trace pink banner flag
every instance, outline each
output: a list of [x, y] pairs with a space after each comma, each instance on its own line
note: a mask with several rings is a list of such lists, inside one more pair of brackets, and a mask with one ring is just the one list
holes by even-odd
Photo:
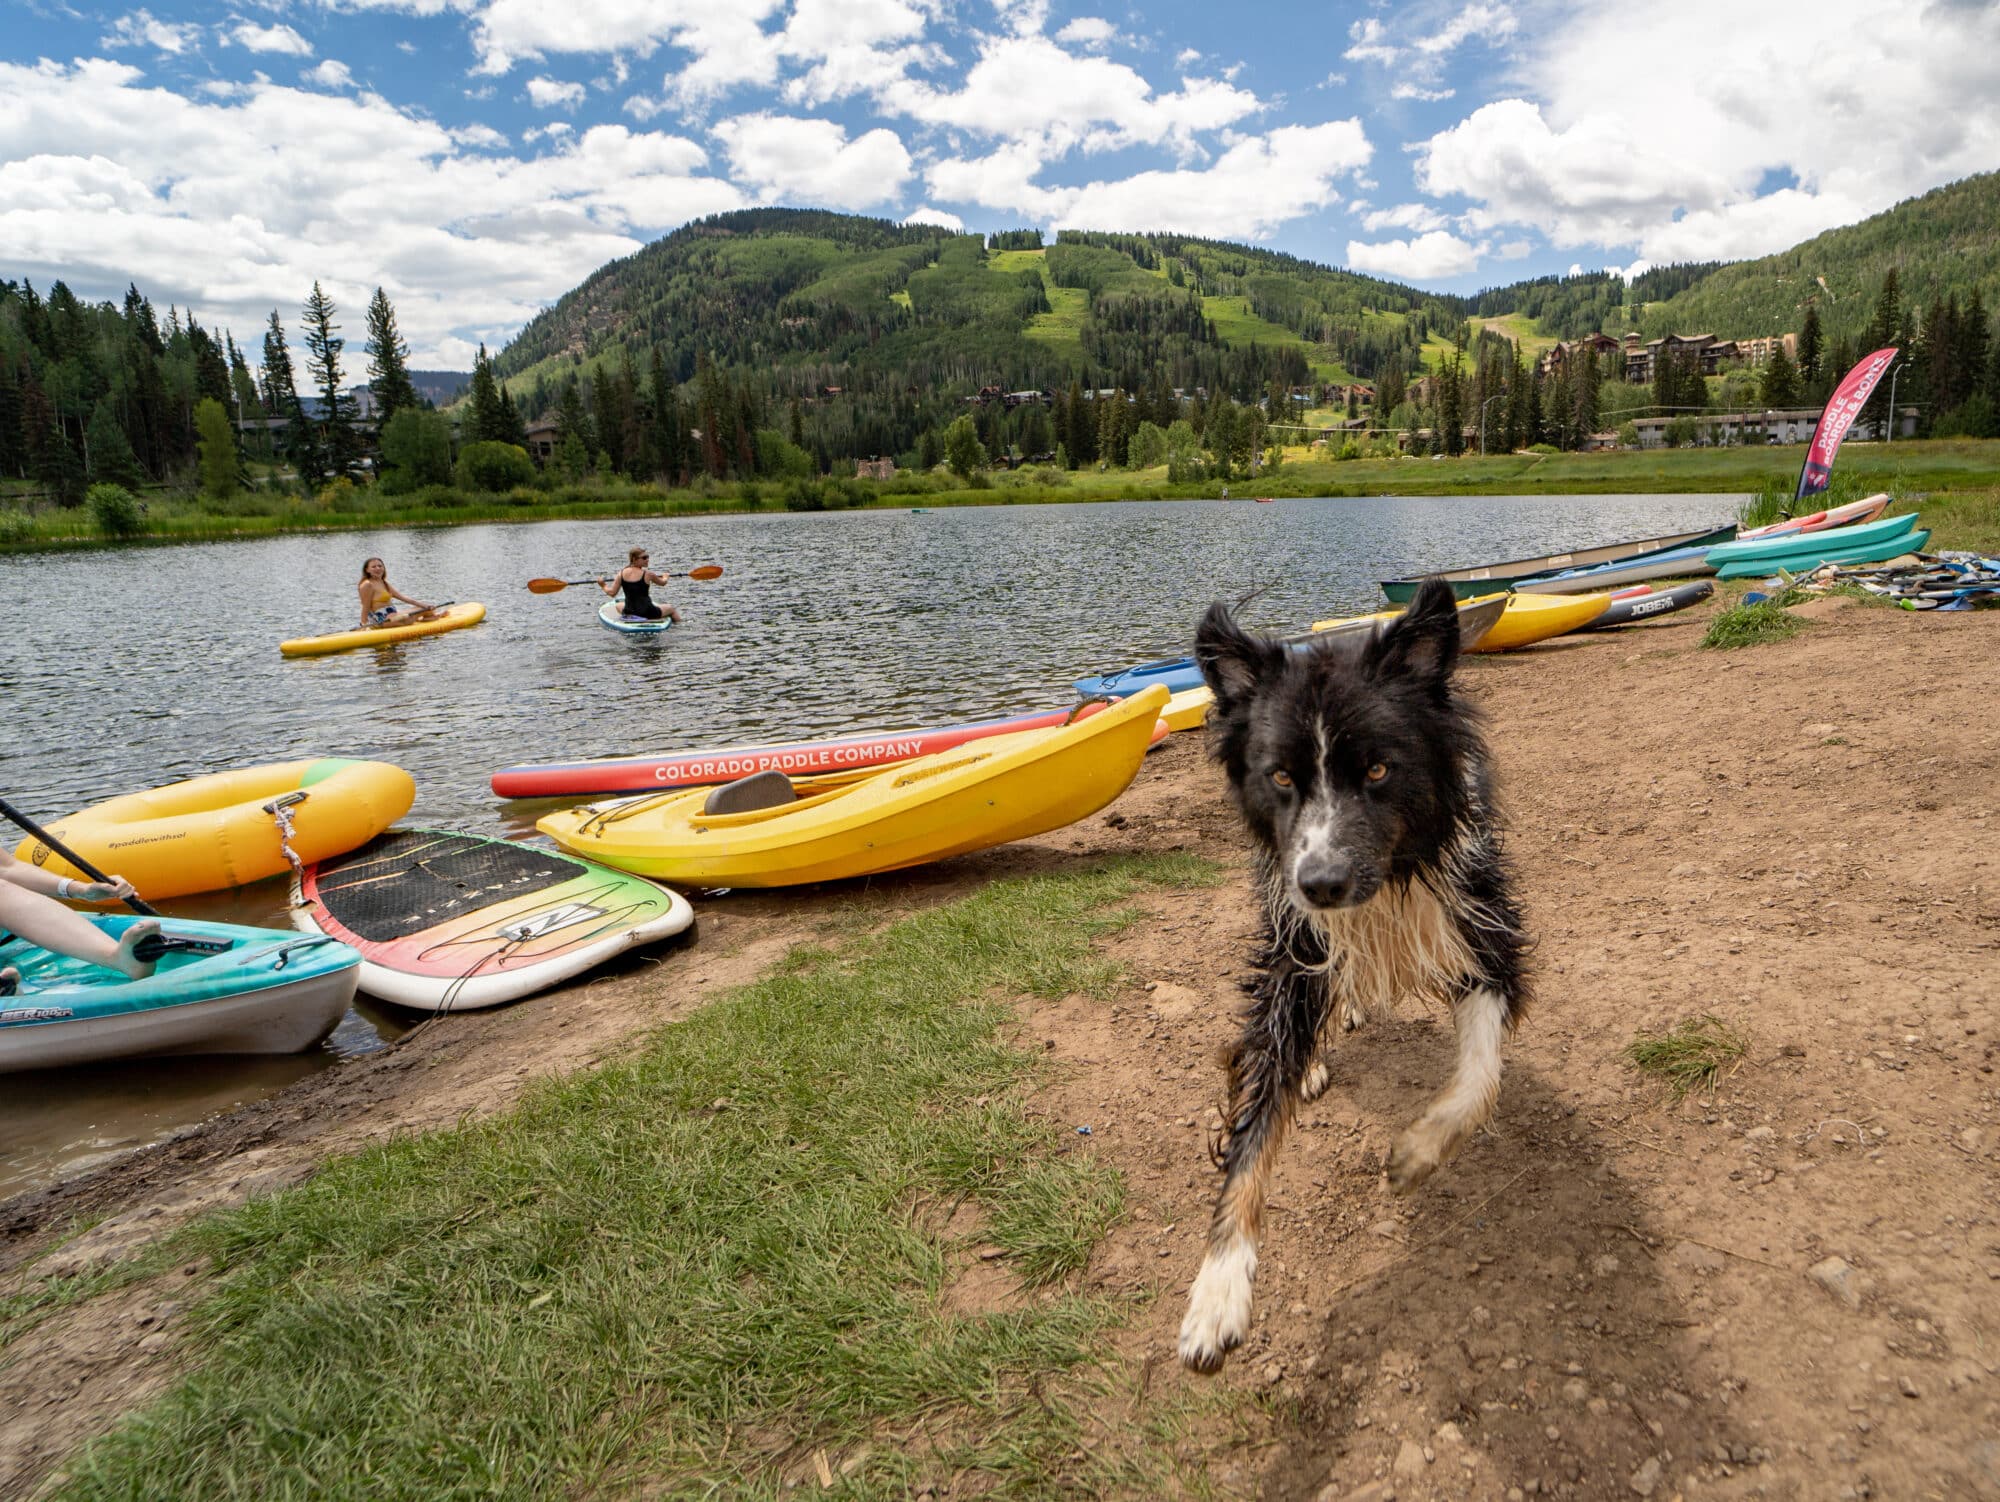
[[1795, 501], [1828, 490], [1833, 462], [1839, 446], [1899, 351], [1889, 346], [1867, 356], [1847, 373], [1826, 404], [1811, 440], [1795, 494]]

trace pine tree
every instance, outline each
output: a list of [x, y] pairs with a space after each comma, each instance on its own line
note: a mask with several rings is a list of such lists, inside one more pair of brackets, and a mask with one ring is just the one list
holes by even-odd
[[557, 416], [559, 448], [566, 449], [570, 438], [575, 437], [586, 456], [598, 447], [589, 417], [585, 409], [578, 381], [572, 375], [565, 384]]
[[1808, 393], [1815, 389], [1821, 377], [1824, 342], [1816, 303], [1809, 303], [1797, 340], [1797, 366], [1803, 385]]
[[238, 460], [229, 418], [223, 406], [212, 398], [205, 398], [198, 404], [195, 416], [199, 442], [203, 493], [211, 498], [226, 499], [234, 495], [238, 485]]
[[470, 440], [475, 441], [504, 441], [505, 422], [498, 388], [485, 347], [481, 342], [476, 355], [469, 396], [470, 414]]
[[316, 486], [325, 473], [317, 432], [306, 418], [296, 388], [295, 375], [279, 313], [273, 308], [264, 337], [262, 357], [262, 389], [265, 411], [272, 417], [285, 419], [284, 450], [306, 484]]
[[0, 354], [0, 476], [18, 479], [24, 472], [26, 454], [22, 439], [22, 409], [20, 388], [11, 358]]
[[346, 341], [338, 336], [333, 303], [316, 281], [302, 312], [308, 371], [325, 408], [319, 423], [319, 455], [324, 476], [335, 478], [348, 477], [357, 469], [361, 446], [354, 424], [352, 400], [341, 390], [342, 375], [340, 355]]
[[370, 387], [374, 397], [378, 424], [385, 425], [397, 410], [422, 405], [408, 371], [408, 346], [400, 337], [394, 311], [383, 289], [378, 286], [369, 305], [366, 318], [370, 359]]
[[1761, 400], [1766, 408], [1787, 408], [1795, 406], [1799, 399], [1799, 384], [1798, 373], [1781, 343], [1776, 346], [1764, 372], [1761, 385]]
[[1867, 338], [1871, 349], [1883, 347], [1895, 341], [1902, 323], [1898, 268], [1891, 266], [1887, 272], [1868, 329]]
[[90, 484], [111, 483], [135, 490], [143, 484], [145, 477], [114, 411], [111, 398], [99, 399], [94, 408], [85, 435], [87, 459], [87, 479]]
[[503, 382], [499, 385], [497, 410], [498, 424], [497, 439], [502, 442], [526, 449], [527, 445], [526, 424], [520, 409], [510, 396], [507, 385]]

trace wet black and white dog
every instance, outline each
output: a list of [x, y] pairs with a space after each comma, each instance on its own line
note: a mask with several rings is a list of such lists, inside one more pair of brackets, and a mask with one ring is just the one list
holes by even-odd
[[1452, 1079], [1395, 1141], [1386, 1167], [1392, 1188], [1405, 1193], [1423, 1182], [1491, 1114], [1501, 1076], [1501, 1043], [1524, 1012], [1526, 941], [1509, 887], [1490, 801], [1489, 758], [1473, 717], [1450, 686], [1460, 647], [1457, 611], [1450, 587], [1430, 580], [1394, 624], [1364, 638], [1332, 638], [1303, 653], [1240, 629], [1224, 605], [1211, 606], [1197, 633], [1197, 658], [1216, 700], [1208, 734], [1254, 842], [1266, 923], [1244, 1028], [1229, 1057], [1224, 1181], [1179, 1339], [1179, 1356], [1192, 1369], [1214, 1371], [1247, 1334], [1266, 1185], [1294, 1108], [1326, 1088], [1327, 1070], [1315, 1057], [1332, 1018], [1346, 1031], [1402, 996], [1428, 995], [1452, 1005], [1459, 1053]]

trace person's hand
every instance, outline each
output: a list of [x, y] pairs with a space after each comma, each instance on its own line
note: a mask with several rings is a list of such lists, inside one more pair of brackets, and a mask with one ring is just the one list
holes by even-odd
[[121, 875], [115, 875], [107, 882], [91, 882], [87, 883], [72, 881], [69, 895], [74, 899], [91, 902], [105, 902], [124, 899], [135, 895], [135, 889], [132, 883]]

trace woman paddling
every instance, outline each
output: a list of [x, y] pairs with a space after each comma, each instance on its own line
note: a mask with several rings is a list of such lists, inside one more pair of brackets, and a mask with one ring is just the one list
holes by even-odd
[[[62, 878], [18, 859], [0, 848], [0, 927], [43, 949], [120, 972], [135, 980], [152, 975], [155, 966], [132, 953], [140, 941], [159, 932], [158, 920], [146, 917], [128, 925], [120, 939], [115, 940], [54, 898], [101, 901], [130, 896], [134, 890], [130, 882], [116, 876], [104, 883]], [[0, 996], [14, 995], [19, 983], [19, 971], [10, 966], [0, 969]]]
[[650, 584], [667, 584], [667, 576], [648, 570], [649, 555], [646, 549], [635, 547], [628, 551], [628, 565], [613, 579], [599, 580], [600, 588], [606, 596], [615, 598], [622, 590], [624, 597], [621, 613], [628, 618], [655, 620], [665, 617], [679, 624], [681, 618], [674, 606], [654, 604], [650, 596]]
[[[380, 557], [366, 559], [358, 588], [361, 610], [361, 625], [364, 629], [408, 624], [431, 619], [436, 615], [436, 608], [400, 593], [386, 580], [386, 568]], [[400, 601], [412, 609], [397, 610], [392, 601]]]

